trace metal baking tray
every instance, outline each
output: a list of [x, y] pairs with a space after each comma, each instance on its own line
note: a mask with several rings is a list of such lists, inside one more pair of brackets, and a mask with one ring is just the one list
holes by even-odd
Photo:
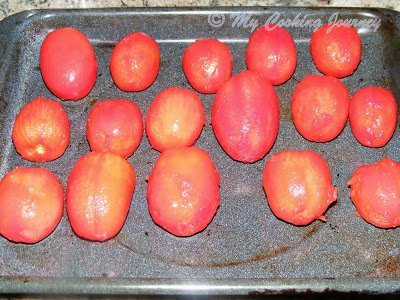
[[[0, 293], [131, 294], [279, 294], [316, 292], [400, 293], [400, 228], [389, 230], [378, 229], [355, 216], [346, 183], [357, 166], [389, 157], [400, 161], [400, 135], [398, 126], [392, 140], [384, 148], [372, 149], [361, 146], [352, 135], [348, 124], [338, 138], [328, 143], [311, 143], [302, 138], [291, 121], [290, 99], [296, 84], [307, 74], [317, 72], [309, 54], [309, 42], [313, 27], [288, 27], [294, 37], [298, 52], [298, 65], [293, 77], [285, 84], [276, 88], [280, 101], [281, 117], [278, 138], [270, 153], [262, 160], [253, 164], [236, 163], [226, 155], [214, 137], [209, 121], [213, 95], [201, 95], [208, 121], [196, 145], [210, 152], [221, 174], [221, 205], [213, 221], [203, 232], [188, 238], [177, 238], [154, 225], [147, 208], [145, 179], [158, 156], [144, 137], [136, 153], [128, 159], [138, 174], [136, 189], [125, 225], [117, 237], [107, 242], [97, 243], [81, 240], [72, 233], [65, 212], [60, 224], [48, 238], [35, 245], [14, 244], [0, 237]], [[66, 179], [75, 161], [90, 150], [85, 135], [85, 123], [88, 112], [96, 101], [111, 98], [127, 98], [138, 104], [144, 114], [155, 96], [161, 89], [174, 85], [190, 88], [181, 67], [182, 51], [195, 39], [209, 37], [220, 39], [228, 44], [234, 59], [234, 75], [245, 68], [244, 56], [247, 41], [256, 20], [260, 26], [277, 14], [275, 21], [304, 17], [325, 23], [336, 15], [341, 19], [374, 20], [380, 24], [376, 31], [373, 27], [358, 28], [362, 41], [362, 61], [354, 75], [343, 79], [351, 94], [365, 85], [377, 85], [390, 89], [400, 100], [400, 14], [392, 10], [361, 8], [280, 8], [276, 7], [228, 8], [188, 8], [57, 10], [33, 10], [14, 15], [0, 22], [0, 177], [17, 165], [46, 167], [56, 174], [65, 188]], [[94, 46], [99, 64], [97, 83], [84, 100], [61, 102], [71, 121], [71, 143], [63, 156], [55, 161], [39, 164], [25, 161], [16, 153], [11, 140], [12, 123], [21, 107], [39, 95], [55, 99], [43, 83], [38, 65], [39, 49], [44, 38], [51, 30], [71, 25], [86, 34]], [[327, 211], [327, 223], [316, 221], [308, 226], [296, 227], [279, 220], [270, 212], [261, 184], [261, 175], [267, 158], [283, 149], [311, 149], [322, 155], [328, 162], [332, 172], [334, 185], [338, 187], [338, 202]], [[160, 45], [162, 62], [157, 80], [149, 89], [138, 93], [121, 92], [113, 83], [108, 68], [111, 51], [116, 42], [132, 31], [143, 31], [153, 36]]]

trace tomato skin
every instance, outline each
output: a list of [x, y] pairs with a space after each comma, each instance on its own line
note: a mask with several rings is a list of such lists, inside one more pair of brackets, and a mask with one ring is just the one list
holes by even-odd
[[146, 133], [149, 141], [153, 148], [161, 152], [168, 148], [177, 147], [190, 146], [194, 144], [201, 133], [205, 123], [205, 116], [203, 107], [200, 99], [194, 91], [185, 88], [171, 87], [160, 92], [153, 101], [150, 106], [146, 119]]
[[114, 48], [111, 55], [110, 64], [110, 71], [113, 79], [118, 88], [124, 91], [131, 92], [135, 92], [144, 90], [151, 86], [158, 74], [160, 63], [160, 52], [158, 44], [153, 38], [142, 32], [132, 32], [123, 38]]
[[61, 219], [63, 213], [64, 201], [64, 192], [56, 176], [51, 172], [44, 168], [33, 168], [17, 167], [6, 174], [0, 183], [0, 234], [9, 240], [18, 243], [36, 243], [44, 239], [54, 231]]
[[327, 142], [334, 139], [340, 134], [347, 122], [350, 100], [347, 88], [342, 82], [333, 76], [315, 75], [308, 75], [301, 80], [296, 87], [292, 96], [291, 111], [294, 124], [299, 133], [307, 140], [317, 142]]
[[73, 231], [81, 238], [93, 241], [105, 241], [116, 236], [121, 229], [127, 216], [134, 191], [135, 183], [135, 173], [133, 168], [128, 162], [118, 155], [110, 152], [90, 152], [79, 159], [74, 166], [68, 178], [66, 196], [66, 206], [69, 220], [71, 224]]
[[279, 108], [277, 96], [271, 83], [256, 72], [246, 70], [229, 79], [217, 92], [212, 108], [212, 114], [211, 121], [215, 136], [226, 153], [235, 160], [248, 163], [254, 162], [264, 157], [270, 150], [277, 136], [279, 124]]
[[324, 214], [327, 209], [337, 198], [337, 189], [332, 184], [332, 179], [329, 167], [325, 160], [319, 155], [313, 151], [308, 150], [294, 151], [287, 150], [278, 153], [269, 158], [265, 166], [262, 180], [268, 203], [272, 211], [278, 218], [295, 225], [307, 225], [317, 219], [325, 220]]
[[365, 220], [376, 227], [383, 228], [394, 228], [400, 226], [400, 163], [396, 162], [389, 158], [384, 158], [378, 162], [361, 166], [356, 169], [348, 183], [351, 187], [350, 196], [352, 201], [356, 208], [356, 212]]
[[183, 70], [191, 86], [200, 93], [208, 94], [209, 93], [216, 93], [217, 91], [226, 80], [229, 79], [232, 73], [232, 59], [229, 48], [226, 44], [215, 39], [205, 39], [201, 40], [197, 40], [185, 49], [182, 60]]
[[373, 147], [381, 147], [387, 144], [393, 135], [396, 125], [398, 108], [396, 100], [391, 92], [383, 88], [370, 86], [358, 90], [353, 96], [350, 103], [349, 114], [349, 119], [352, 131], [357, 140], [364, 146]]
[[270, 81], [274, 85], [278, 85], [282, 84], [291, 78], [296, 68], [297, 62], [297, 56], [296, 47], [292, 36], [288, 30], [275, 25], [271, 24], [269, 25], [261, 26], [251, 34], [246, 51], [246, 64], [249, 70], [257, 71]]
[[103, 152], [113, 152], [125, 158], [127, 158], [133, 154], [139, 145], [141, 141], [143, 133], [143, 118], [140, 110], [135, 103], [124, 99], [113, 99], [97, 102], [89, 113], [87, 121], [87, 138], [92, 151]]
[[311, 37], [311, 42], [310, 46], [312, 58], [318, 70], [325, 75], [330, 75], [341, 78], [351, 75], [357, 68], [361, 60], [361, 40], [356, 30], [350, 26], [334, 26], [327, 24], [325, 24], [313, 33]]
[[25, 159], [36, 162], [42, 162], [51, 161], [60, 157], [65, 151], [68, 146], [70, 139], [70, 127], [68, 117], [61, 104], [53, 100], [38, 97], [23, 107], [17, 116], [14, 123], [12, 135], [12, 139], [17, 152]]
[[98, 66], [95, 53], [93, 47], [85, 35], [81, 32], [73, 28], [68, 27], [55, 30], [47, 35], [42, 44], [40, 51], [40, 68], [44, 82], [50, 91], [56, 96], [63, 100], [78, 100], [83, 98], [88, 95], [96, 82]]
[[168, 149], [161, 153], [148, 179], [147, 195], [149, 212], [155, 223], [167, 231], [177, 236], [191, 236], [205, 229], [213, 218], [220, 203], [219, 190], [220, 176], [212, 160], [207, 152], [197, 147], [181, 147]]

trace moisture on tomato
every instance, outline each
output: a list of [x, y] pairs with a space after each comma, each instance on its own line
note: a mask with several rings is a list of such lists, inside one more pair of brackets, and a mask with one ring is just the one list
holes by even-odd
[[295, 225], [307, 225], [317, 219], [324, 221], [326, 220], [324, 213], [332, 203], [336, 201], [337, 197], [337, 189], [332, 184], [331, 172], [327, 163], [320, 155], [313, 151], [307, 150], [295, 151], [287, 150], [278, 153], [269, 158], [265, 166], [262, 180], [268, 203], [272, 211], [278, 218]]

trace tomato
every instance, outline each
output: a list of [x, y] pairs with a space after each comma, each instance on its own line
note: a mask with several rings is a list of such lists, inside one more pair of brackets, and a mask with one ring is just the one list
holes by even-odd
[[200, 93], [216, 93], [217, 91], [226, 80], [229, 79], [232, 73], [232, 58], [228, 47], [226, 44], [215, 39], [205, 39], [201, 40], [197, 40], [185, 49], [182, 60], [183, 70], [191, 86]]
[[279, 124], [279, 108], [277, 96], [271, 83], [256, 72], [246, 70], [230, 78], [217, 92], [212, 108], [212, 126], [216, 137], [222, 147], [229, 156], [235, 160], [249, 163], [254, 162], [264, 157], [270, 150], [276, 138]]
[[251, 34], [246, 51], [246, 64], [249, 70], [257, 71], [270, 81], [274, 85], [278, 85], [282, 84], [291, 78], [296, 68], [297, 60], [297, 55], [295, 43], [289, 31], [276, 25], [272, 24], [261, 26]]
[[384, 158], [378, 162], [361, 166], [356, 169], [348, 183], [351, 188], [350, 196], [352, 201], [356, 208], [356, 213], [368, 222], [377, 227], [384, 228], [394, 228], [400, 226], [400, 163], [396, 162], [389, 158]]
[[149, 212], [155, 223], [167, 231], [177, 236], [191, 236], [205, 229], [213, 218], [220, 204], [219, 189], [220, 178], [218, 171], [208, 153], [201, 149], [194, 147], [182, 147], [168, 149], [161, 153], [148, 179], [147, 195]]
[[104, 241], [116, 236], [121, 229], [127, 216], [134, 190], [135, 184], [135, 173], [132, 167], [127, 161], [116, 154], [109, 152], [91, 152], [81, 157], [74, 166], [68, 178], [66, 197], [66, 206], [69, 220], [74, 231], [79, 237], [89, 240], [96, 241]]
[[160, 63], [160, 51], [157, 42], [151, 37], [141, 32], [132, 32], [126, 36], [116, 45], [111, 54], [110, 67], [110, 71], [113, 79], [118, 88], [124, 91], [131, 92], [135, 92], [144, 90], [151, 86], [158, 74]]
[[70, 139], [70, 127], [68, 117], [60, 103], [42, 97], [38, 97], [22, 108], [15, 120], [12, 135], [13, 142], [17, 151], [23, 158], [31, 161], [40, 162], [51, 161], [61, 156], [65, 151], [68, 146]]
[[150, 106], [146, 119], [146, 133], [149, 141], [153, 148], [159, 151], [163, 151], [168, 148], [183, 146], [189, 146], [193, 145], [199, 136], [205, 123], [205, 117], [202, 102], [195, 92], [185, 88], [171, 87], [160, 92], [153, 101]]
[[299, 133], [307, 140], [317, 142], [327, 142], [334, 139], [340, 134], [347, 122], [350, 100], [347, 88], [342, 82], [333, 76], [313, 75], [308, 75], [301, 80], [296, 87], [292, 97], [291, 111], [294, 124]]
[[135, 152], [141, 141], [143, 133], [143, 119], [140, 111], [136, 104], [128, 100], [122, 99], [114, 99], [97, 102], [89, 113], [87, 121], [87, 137], [92, 151], [107, 152], [112, 152], [122, 156], [124, 159], [130, 156]]
[[40, 68], [44, 82], [50, 91], [56, 96], [64, 100], [78, 100], [87, 96], [93, 87], [96, 81], [98, 67], [95, 53], [91, 44], [85, 35], [81, 32], [73, 28], [62, 28], [53, 31], [47, 35], [42, 44], [40, 51]]
[[58, 180], [54, 174], [45, 168], [33, 168], [17, 167], [6, 174], [0, 183], [0, 234], [11, 241], [19, 243], [36, 243], [47, 237], [56, 228], [62, 217], [64, 204], [64, 195], [63, 190]]
[[349, 118], [352, 131], [357, 140], [364, 146], [373, 147], [382, 147], [390, 140], [395, 130], [397, 118], [397, 105], [396, 100], [391, 92], [383, 88], [370, 86], [358, 90], [351, 99], [349, 111]]
[[310, 46], [312, 58], [318, 70], [325, 75], [331, 75], [340, 78], [351, 75], [357, 68], [361, 60], [361, 41], [357, 32], [353, 27], [341, 24], [339, 25], [325, 24], [314, 32], [311, 37], [311, 42]]
[[306, 225], [317, 219], [325, 221], [324, 213], [331, 204], [337, 200], [337, 189], [332, 184], [332, 179], [329, 167], [325, 160], [315, 152], [307, 150], [297, 151], [286, 150], [278, 153], [269, 158], [265, 166], [263, 177], [263, 186], [267, 197], [268, 203], [272, 211], [278, 218], [295, 225]]

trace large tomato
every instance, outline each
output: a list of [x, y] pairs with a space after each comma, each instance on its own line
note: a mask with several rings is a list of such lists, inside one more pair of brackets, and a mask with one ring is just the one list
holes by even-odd
[[383, 88], [370, 86], [358, 90], [351, 99], [349, 111], [349, 119], [352, 131], [357, 140], [364, 146], [373, 147], [382, 147], [389, 141], [395, 131], [397, 118], [397, 104], [396, 100], [391, 92]]
[[169, 232], [177, 236], [191, 236], [203, 230], [210, 223], [214, 216], [220, 203], [219, 190], [220, 177], [218, 171], [208, 153], [201, 149], [194, 147], [181, 147], [168, 149], [161, 153], [148, 179], [147, 197], [149, 211], [155, 223]]
[[317, 219], [325, 221], [324, 213], [331, 204], [336, 201], [337, 195], [337, 189], [332, 184], [332, 179], [329, 167], [325, 160], [315, 152], [307, 150], [297, 151], [286, 150], [273, 155], [266, 163], [263, 175], [263, 186], [267, 197], [268, 203], [273, 213], [279, 218], [295, 225], [306, 225]]
[[54, 230], [61, 219], [64, 206], [64, 195], [63, 190], [56, 176], [48, 170], [44, 168], [32, 168], [18, 167], [7, 173], [0, 183], [0, 234], [14, 242], [31, 243], [35, 243], [44, 239]]
[[264, 157], [270, 150], [276, 138], [279, 124], [279, 108], [277, 96], [271, 83], [266, 79], [256, 72], [247, 70], [230, 78], [217, 92], [212, 108], [212, 126], [216, 137], [222, 147], [229, 156], [236, 160], [249, 163], [254, 162]]
[[40, 51], [40, 67], [43, 79], [49, 90], [56, 96], [64, 100], [78, 100], [84, 98], [90, 92], [94, 85], [96, 80], [98, 67], [95, 52], [90, 42], [83, 33], [73, 28], [62, 28], [53, 31], [47, 35], [42, 44]]
[[40, 162], [51, 161], [61, 156], [65, 151], [70, 141], [70, 127], [68, 117], [60, 103], [42, 97], [38, 97], [22, 108], [15, 120], [13, 128], [12, 137], [16, 150], [23, 158], [31, 161]]
[[69, 220], [74, 231], [79, 237], [94, 241], [105, 241], [117, 235], [124, 223], [127, 216], [135, 186], [135, 173], [131, 165], [124, 159], [118, 155], [110, 152], [92, 152], [81, 157], [74, 166], [68, 178], [66, 196], [66, 206]]
[[356, 169], [348, 183], [351, 188], [350, 196], [356, 208], [357, 214], [367, 221], [375, 226], [382, 228], [392, 228], [400, 226], [400, 163], [388, 158], [385, 158], [378, 162], [361, 166]]

